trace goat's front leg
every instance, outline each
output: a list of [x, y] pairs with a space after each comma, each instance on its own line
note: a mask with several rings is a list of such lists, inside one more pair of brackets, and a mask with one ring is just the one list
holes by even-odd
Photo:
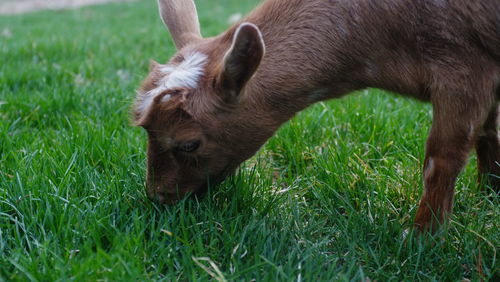
[[498, 136], [498, 116], [499, 114], [496, 102], [494, 106], [491, 110], [476, 141], [476, 148], [479, 173], [480, 179], [487, 177], [486, 179], [495, 191], [498, 193], [500, 192], [500, 144]]
[[466, 163], [468, 155], [473, 146], [475, 138], [477, 125], [482, 116], [481, 109], [454, 109], [452, 104], [443, 103], [442, 105], [434, 104], [434, 120], [426, 146], [426, 153], [424, 167], [424, 191], [415, 220], [415, 226], [421, 231], [427, 230], [433, 232], [444, 221], [446, 217], [452, 210], [455, 183], [458, 175]]

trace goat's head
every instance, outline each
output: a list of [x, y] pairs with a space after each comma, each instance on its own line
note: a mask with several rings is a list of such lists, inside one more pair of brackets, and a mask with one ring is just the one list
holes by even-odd
[[196, 9], [192, 0], [158, 0], [161, 17], [171, 34], [178, 51], [167, 64], [152, 63], [150, 73], [139, 90], [134, 109], [134, 122], [148, 132], [148, 144], [147, 193], [149, 197], [162, 203], [174, 203], [187, 193], [196, 193], [203, 192], [207, 186], [221, 181], [243, 161], [255, 153], [273, 132], [261, 130], [256, 122], [249, 120], [248, 109], [243, 103], [243, 94], [247, 83], [256, 71], [264, 55], [264, 45], [260, 31], [255, 25], [247, 23], [236, 26], [218, 37], [203, 39], [200, 32]]

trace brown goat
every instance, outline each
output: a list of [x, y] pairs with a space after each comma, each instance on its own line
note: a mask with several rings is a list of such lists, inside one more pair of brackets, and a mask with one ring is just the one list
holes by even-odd
[[174, 203], [185, 194], [204, 191], [207, 186], [221, 181], [260, 148], [280, 126], [301, 110], [316, 102], [342, 96], [356, 90], [373, 87], [407, 95], [433, 104], [433, 122], [427, 142], [424, 166], [424, 191], [414, 224], [421, 230], [436, 227], [452, 209], [455, 182], [471, 150], [475, 145], [480, 173], [491, 175], [490, 184], [498, 190], [500, 170], [500, 150], [497, 132], [497, 102], [500, 96], [500, 0], [266, 0], [246, 18], [220, 35], [212, 38], [201, 38], [196, 9], [192, 0], [158, 0], [161, 17], [170, 31], [179, 52], [166, 64], [153, 63], [149, 74], [139, 91], [134, 111], [136, 124], [145, 128], [148, 134], [147, 192], [149, 197], [163, 203]]

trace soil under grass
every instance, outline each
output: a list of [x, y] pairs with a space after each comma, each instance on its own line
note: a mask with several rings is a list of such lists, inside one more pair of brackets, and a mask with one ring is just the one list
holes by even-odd
[[[146, 135], [142, 130], [131, 126], [129, 112], [136, 88], [147, 72], [150, 59], [165, 61], [176, 51], [157, 15], [156, 1], [139, 1], [125, 4], [109, 4], [59, 12], [48, 11], [12, 16], [0, 16], [0, 178], [0, 280], [208, 280], [302, 280], [309, 281], [356, 280], [401, 281], [424, 280], [500, 280], [498, 259], [500, 212], [498, 197], [476, 182], [475, 156], [458, 179], [454, 211], [447, 229], [434, 237], [401, 236], [411, 225], [422, 189], [421, 174], [425, 139], [431, 123], [431, 106], [373, 89], [360, 92], [343, 99], [316, 104], [293, 119], [232, 177], [201, 198], [187, 199], [172, 207], [159, 206], [148, 202], [144, 189]], [[249, 11], [258, 1], [224, 0], [201, 0], [197, 2], [204, 36], [214, 35], [225, 29], [230, 15]]]

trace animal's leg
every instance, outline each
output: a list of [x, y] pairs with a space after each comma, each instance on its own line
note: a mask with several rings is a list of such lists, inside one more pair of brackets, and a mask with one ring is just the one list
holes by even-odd
[[442, 94], [433, 104], [433, 124], [427, 141], [424, 168], [424, 191], [415, 220], [415, 226], [422, 231], [427, 230], [433, 232], [446, 218], [452, 210], [455, 183], [458, 175], [466, 163], [468, 155], [473, 146], [476, 136], [486, 117], [489, 106], [485, 108], [486, 100], [476, 97], [460, 97], [464, 100], [460, 101], [457, 96]]
[[500, 144], [498, 136], [498, 108], [496, 104], [490, 112], [483, 126], [482, 131], [480, 131], [475, 145], [476, 147], [478, 165], [480, 178], [487, 176], [489, 183], [496, 192], [500, 192]]

